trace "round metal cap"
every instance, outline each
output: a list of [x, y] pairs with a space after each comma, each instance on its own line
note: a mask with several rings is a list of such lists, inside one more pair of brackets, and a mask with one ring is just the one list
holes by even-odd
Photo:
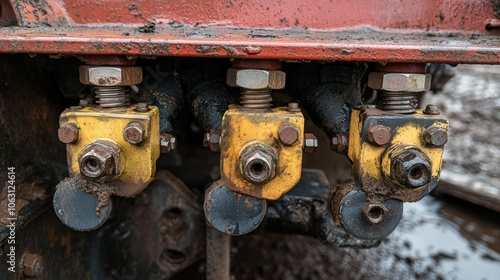
[[378, 240], [388, 236], [397, 226], [402, 217], [403, 211], [403, 204], [401, 201], [393, 199], [389, 199], [381, 203], [386, 209], [383, 219], [375, 224], [366, 219], [363, 209], [367, 203], [366, 198], [366, 193], [360, 190], [354, 190], [350, 192], [342, 199], [340, 207], [340, 215], [341, 221], [345, 229], [351, 234], [361, 239]]
[[108, 204], [101, 208], [101, 212], [99, 216], [96, 215], [96, 208], [98, 204], [98, 197], [89, 194], [77, 187], [77, 183], [69, 180], [63, 180], [59, 185], [53, 197], [53, 206], [57, 216], [66, 226], [78, 231], [88, 231], [93, 230], [103, 225], [110, 216], [112, 207], [112, 201], [109, 200]]
[[267, 204], [265, 199], [256, 198], [230, 190], [221, 183], [216, 182], [208, 188], [205, 194], [204, 209], [207, 222], [214, 228], [222, 233], [233, 236], [237, 236], [246, 234], [256, 229], [262, 221], [266, 213]]

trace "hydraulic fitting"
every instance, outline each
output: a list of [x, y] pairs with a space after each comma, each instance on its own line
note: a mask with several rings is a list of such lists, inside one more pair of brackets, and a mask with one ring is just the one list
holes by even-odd
[[69, 108], [62, 113], [60, 119], [60, 126], [65, 127], [69, 124], [74, 124], [78, 129], [79, 138], [77, 142], [67, 144], [68, 162], [71, 176], [81, 175], [90, 180], [96, 180], [100, 182], [111, 181], [117, 186], [115, 195], [128, 197], [132, 197], [141, 191], [153, 180], [156, 168], [156, 161], [160, 154], [159, 110], [152, 105], [147, 112], [137, 112], [136, 105], [118, 110], [114, 109], [104, 110], [97, 106], [92, 106], [81, 108]]
[[391, 114], [374, 108], [360, 107], [353, 110], [349, 138], [348, 156], [353, 162], [354, 174], [362, 189], [370, 195], [378, 195], [401, 200], [407, 202], [417, 201], [434, 189], [439, 179], [443, 153], [443, 146], [447, 138], [448, 122], [446, 118], [440, 115], [434, 115], [424, 114], [422, 110], [418, 110], [413, 114], [409, 115], [397, 114]]
[[265, 61], [235, 60], [233, 67], [227, 71], [227, 85], [241, 88], [241, 106], [229, 105], [223, 116], [220, 128], [213, 127], [205, 134], [204, 145], [215, 151], [220, 151], [220, 163], [221, 179], [213, 184], [205, 193], [205, 213], [208, 223], [220, 232], [230, 235], [239, 235], [247, 233], [257, 228], [265, 214], [266, 199], [277, 200], [296, 185], [300, 181], [302, 162], [302, 152], [313, 152], [319, 144], [314, 134], [304, 134], [304, 118], [297, 104], [292, 102], [288, 107], [272, 108], [272, 91], [285, 88], [285, 73], [279, 70], [280, 63], [276, 61]]

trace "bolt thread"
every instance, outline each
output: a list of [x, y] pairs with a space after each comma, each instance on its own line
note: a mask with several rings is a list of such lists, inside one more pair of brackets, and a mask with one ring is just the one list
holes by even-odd
[[382, 110], [396, 113], [407, 114], [415, 113], [417, 106], [418, 108], [418, 103], [417, 94], [413, 92], [396, 92], [382, 91], [382, 105], [378, 107]]
[[241, 105], [246, 108], [257, 109], [270, 109], [272, 106], [272, 100], [271, 91], [269, 90], [246, 90], [242, 92], [241, 99]]
[[129, 87], [123, 86], [105, 86], [107, 87], [99, 86], [95, 86], [95, 92], [97, 100], [96, 103], [98, 103], [100, 107], [104, 108], [108, 108], [128, 106], [130, 103]]

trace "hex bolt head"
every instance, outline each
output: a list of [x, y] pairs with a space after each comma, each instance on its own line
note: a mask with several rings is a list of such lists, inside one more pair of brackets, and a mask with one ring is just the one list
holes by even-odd
[[346, 135], [342, 134], [337, 134], [336, 136], [332, 137], [330, 146], [331, 150], [341, 154], [346, 154], [348, 149], [348, 139]]
[[244, 178], [248, 181], [257, 184], [263, 184], [268, 182], [273, 179], [276, 175], [277, 162], [276, 157], [273, 151], [269, 148], [263, 145], [252, 145], [244, 150], [241, 154], [239, 162], [240, 166], [240, 171]]
[[372, 143], [380, 146], [385, 145], [391, 140], [392, 135], [389, 129], [389, 128], [386, 127], [382, 125], [374, 125], [369, 127], [367, 136], [368, 140]]
[[421, 92], [430, 90], [431, 80], [431, 75], [427, 74], [413, 73], [393, 73], [373, 72], [369, 74], [368, 81], [368, 86], [373, 89], [378, 90], [388, 91], [395, 92]]
[[139, 84], [142, 82], [142, 67], [122, 66], [80, 66], [79, 70], [80, 72], [80, 82], [87, 85], [98, 86], [129, 86]]
[[290, 146], [294, 144], [298, 141], [299, 134], [299, 130], [298, 129], [295, 125], [289, 123], [285, 123], [280, 126], [278, 133], [279, 138], [282, 143], [287, 146]]
[[303, 151], [307, 153], [311, 153], [315, 151], [318, 146], [318, 141], [315, 135], [311, 133], [305, 133], [304, 136], [304, 144]]
[[28, 278], [34, 278], [39, 277], [42, 275], [43, 271], [43, 258], [37, 254], [31, 253], [26, 253], [22, 256], [21, 263], [21, 269], [24, 276]]
[[70, 144], [75, 143], [78, 141], [79, 133], [79, 129], [77, 125], [73, 123], [67, 123], [63, 125], [58, 129], [58, 137], [61, 142], [66, 144]]
[[390, 155], [391, 167], [391, 177], [403, 186], [410, 188], [417, 188], [429, 183], [431, 179], [431, 160], [424, 152], [417, 148], [410, 148], [395, 156]]
[[227, 85], [234, 87], [238, 87], [246, 89], [257, 90], [262, 90], [266, 89], [275, 90], [283, 89], [285, 86], [285, 82], [286, 76], [285, 72], [277, 70], [249, 69], [242, 69], [230, 68], [227, 72]]
[[428, 104], [424, 110], [423, 113], [427, 115], [440, 115], [440, 111], [437, 105]]
[[436, 126], [430, 126], [424, 133], [424, 140], [427, 144], [432, 146], [435, 147], [441, 147], [448, 142], [448, 138], [447, 132], [444, 128]]
[[137, 122], [133, 121], [135, 122], [130, 122], [125, 128], [123, 132], [123, 136], [126, 141], [131, 144], [136, 145], [140, 144], [141, 143], [146, 139], [146, 135], [144, 125], [139, 122]]
[[380, 203], [368, 203], [362, 208], [364, 219], [369, 223], [373, 225], [378, 225], [384, 222], [388, 212], [387, 208], [382, 204]]

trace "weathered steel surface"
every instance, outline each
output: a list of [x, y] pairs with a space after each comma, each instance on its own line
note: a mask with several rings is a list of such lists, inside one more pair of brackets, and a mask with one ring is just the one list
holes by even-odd
[[194, 0], [164, 1], [128, 0], [124, 1], [112, 0], [97, 1], [93, 0], [76, 1], [72, 0], [42, 0], [38, 1], [10, 0], [15, 9], [18, 20], [22, 25], [39, 23], [48, 24], [120, 24], [124, 23], [141, 25], [152, 19], [158, 24], [177, 26], [195, 26], [206, 27], [210, 26], [267, 29], [289, 29], [344, 30], [353, 27], [370, 27], [376, 29], [391, 29], [424, 30], [433, 32], [446, 31], [457, 31], [473, 33], [485, 33], [484, 21], [495, 17], [495, 2], [490, 0], [448, 0], [442, 1], [420, 0], [406, 0], [372, 1], [368, 6], [364, 0], [341, 1], [318, 0], [313, 3], [305, 0], [298, 1], [294, 0], [274, 1], [258, 0], [236, 1], [212, 1]]
[[422, 33], [405, 34], [369, 31], [347, 32], [291, 31], [246, 30], [203, 28], [156, 28], [154, 33], [143, 33], [132, 27], [100, 28], [77, 27], [61, 28], [33, 27], [35, 28], [8, 27], [0, 29], [0, 52], [13, 53], [23, 53], [93, 55], [164, 56], [213, 57], [296, 60], [388, 62], [402, 62], [423, 63], [432, 62], [455, 63], [500, 64], [500, 36], [460, 34], [441, 35]]

